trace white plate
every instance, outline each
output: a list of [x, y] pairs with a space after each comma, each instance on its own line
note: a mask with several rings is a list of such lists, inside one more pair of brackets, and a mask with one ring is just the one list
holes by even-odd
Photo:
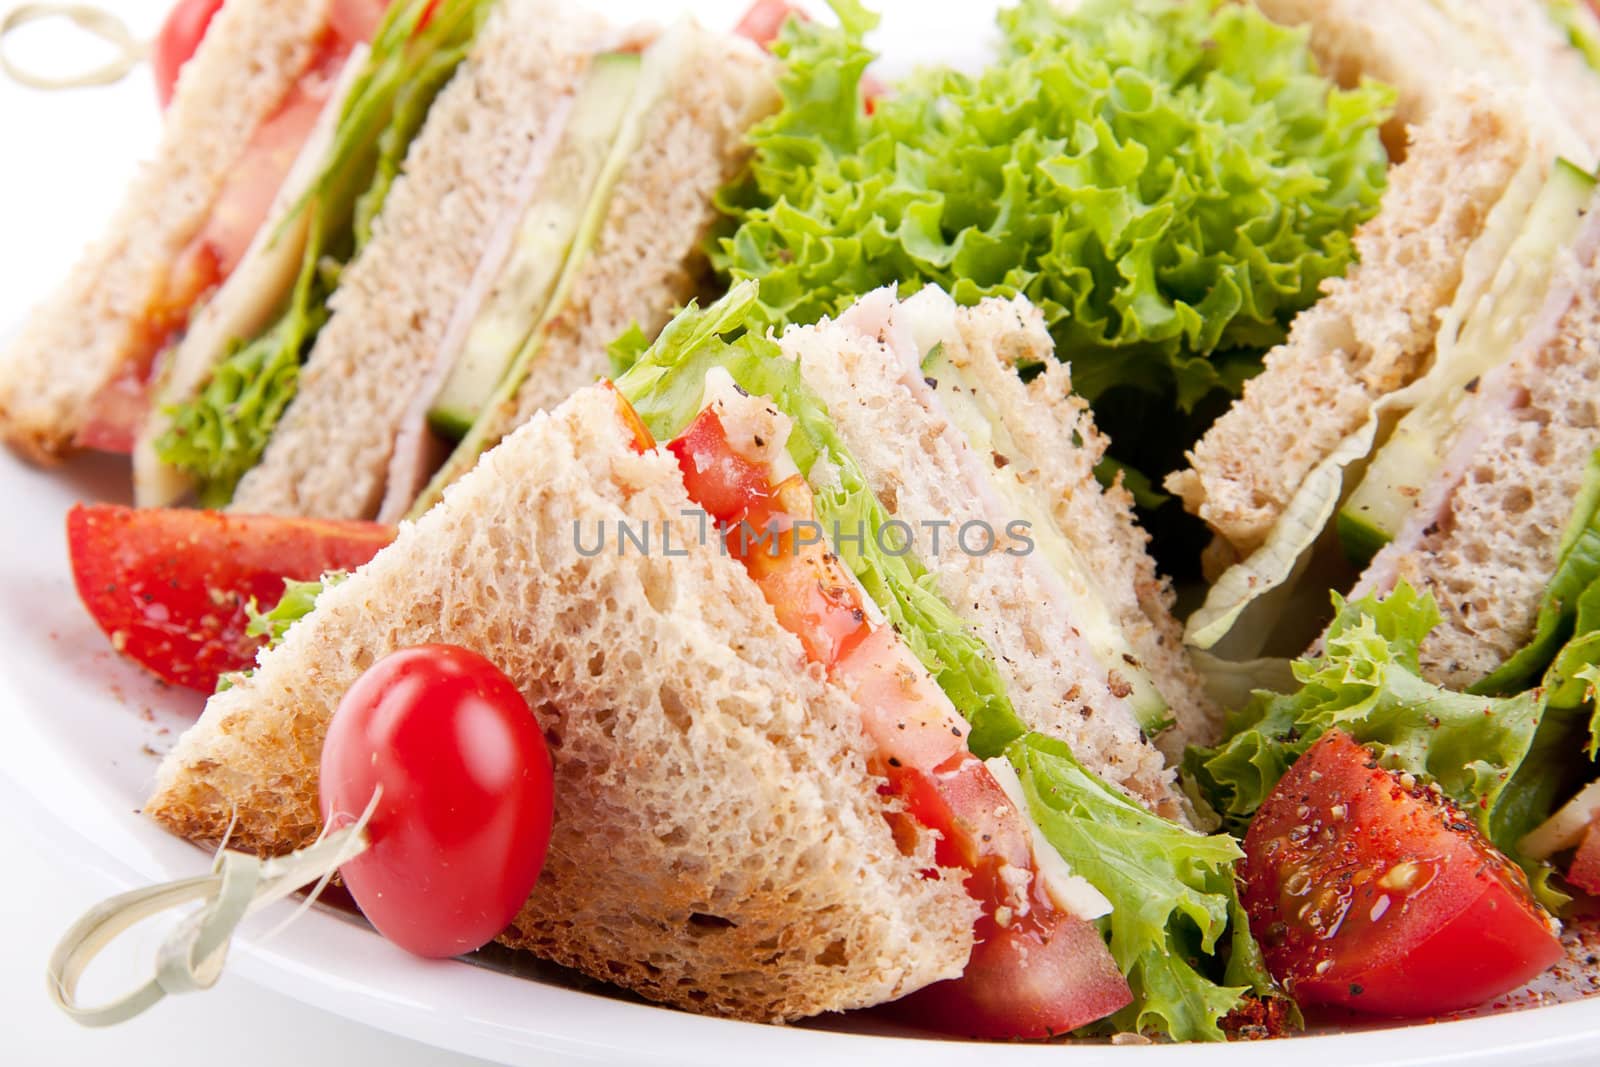
[[[459, 962], [424, 962], [400, 952], [359, 923], [331, 910], [315, 909], [265, 944], [261, 935], [292, 911], [287, 903], [261, 916], [238, 940], [229, 965], [236, 974], [339, 1015], [437, 1046], [510, 1064], [597, 1063], [623, 1064], [806, 1063], [896, 1065], [1073, 1063], [1087, 1067], [1265, 1067], [1291, 1055], [1307, 1067], [1339, 1065], [1571, 1065], [1594, 1062], [1600, 1039], [1600, 999], [1454, 1022], [1312, 1036], [1250, 1045], [1154, 1047], [983, 1045], [901, 1036], [861, 1016], [840, 1018], [815, 1027], [768, 1027], [697, 1017], [571, 987], [567, 976], [527, 964], [522, 977]], [[0, 801], [109, 892], [203, 872], [209, 859], [137, 815], [160, 755], [199, 710], [199, 697], [163, 687], [114, 655], [78, 603], [67, 568], [62, 519], [74, 500], [122, 500], [128, 476], [123, 462], [89, 458], [52, 473], [28, 468], [0, 449], [0, 720], [6, 727], [0, 750]], [[879, 2], [887, 17], [880, 41], [892, 70], [934, 59], [973, 64], [989, 36], [991, 4], [937, 5]], [[745, 1], [690, 4], [708, 25], [731, 24]], [[609, 11], [647, 11], [661, 19], [679, 4], [608, 3]]]

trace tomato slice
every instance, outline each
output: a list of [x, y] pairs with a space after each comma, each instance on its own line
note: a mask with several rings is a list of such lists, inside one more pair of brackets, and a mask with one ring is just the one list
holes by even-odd
[[[855, 698], [875, 769], [888, 779], [887, 791], [905, 798], [911, 817], [939, 834], [938, 863], [966, 871], [965, 888], [982, 906], [973, 955], [962, 978], [937, 984], [902, 1001], [899, 1012], [930, 1028], [977, 1037], [1046, 1037], [1063, 1033], [1113, 1013], [1131, 1001], [1132, 993], [1095, 925], [1056, 905], [1038, 873], [1024, 816], [966, 744], [967, 725], [890, 625], [878, 622], [859, 582], [804, 524], [815, 524], [814, 500], [804, 480], [739, 451], [714, 403], [667, 446], [678, 459], [690, 497], [724, 528], [730, 553], [743, 562], [785, 628], [799, 637], [807, 655]], [[766, 402], [745, 398], [759, 410]]]
[[1385, 769], [1345, 732], [1335, 730], [1324, 736], [1291, 767], [1259, 811], [1244, 840], [1244, 900], [1270, 968], [1301, 1005], [1326, 1004], [1387, 1016], [1420, 1017], [1471, 1008], [1520, 986], [1563, 957], [1551, 918], [1533, 901], [1523, 873], [1488, 843], [1465, 814], [1434, 792]]
[[354, 821], [378, 795], [366, 833], [371, 848], [341, 867], [343, 879], [368, 920], [386, 937], [415, 954], [438, 958], [476, 950], [508, 927], [529, 895], [542, 869], [552, 829], [553, 797], [552, 765], [546, 744], [527, 702], [509, 678], [482, 655], [457, 646], [427, 645], [402, 650], [377, 661], [344, 695], [330, 723], [320, 761], [320, 805], [324, 824], [334, 829]]
[[[347, 53], [355, 44], [371, 40], [391, 0], [332, 0], [328, 15], [329, 30], [344, 44]], [[426, 25], [438, 0], [433, 1], [419, 23], [419, 28]]]
[[164, 22], [152, 46], [150, 57], [159, 101], [163, 109], [170, 104], [181, 68], [193, 57], [205, 35], [213, 18], [223, 5], [224, 0], [178, 0]]
[[394, 538], [394, 528], [369, 523], [262, 517], [241, 517], [181, 509], [138, 509], [109, 505], [79, 505], [68, 511], [68, 545], [75, 583], [84, 605], [116, 649], [167, 682], [209, 693], [214, 690], [220, 675], [252, 666], [263, 639], [248, 635], [246, 606], [253, 597], [265, 608], [282, 597], [284, 579], [311, 580], [330, 570], [351, 570], [363, 564]]

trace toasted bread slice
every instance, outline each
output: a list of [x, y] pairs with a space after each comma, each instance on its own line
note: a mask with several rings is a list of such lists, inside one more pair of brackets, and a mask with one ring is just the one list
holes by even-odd
[[328, 18], [329, 0], [233, 0], [217, 15], [195, 57], [184, 67], [156, 154], [132, 182], [105, 236], [85, 252], [64, 284], [34, 311], [0, 359], [0, 438], [37, 462], [53, 461], [70, 451], [96, 396], [125, 373], [141, 370], [152, 355], [147, 321], [162, 303], [169, 268], [202, 229], [234, 166], [261, 124], [276, 111], [311, 61]]
[[[545, 870], [528, 903], [501, 940], [668, 1004], [743, 1018], [776, 1021], [880, 1002], [961, 972], [970, 953], [975, 909], [956, 878], [925, 878], [934, 863], [929, 839], [897, 847], [875, 779], [864, 767], [858, 714], [841, 691], [826, 684], [736, 561], [701, 539], [675, 460], [666, 450], [636, 454], [610, 391], [593, 387], [522, 427], [449, 491], [443, 501], [352, 577], [327, 591], [249, 678], [215, 697], [163, 765], [146, 811], [167, 827], [198, 842], [218, 842], [231, 826], [234, 846], [275, 853], [306, 844], [318, 833], [317, 774], [320, 744], [337, 702], [365, 667], [392, 650], [427, 642], [459, 643], [489, 656], [519, 685], [549, 739], [555, 770], [556, 824]], [[672, 531], [673, 557], [579, 551], [622, 523]]]
[[[942, 595], [990, 647], [1017, 712], [1031, 728], [1065, 740], [1086, 766], [1165, 815], [1182, 811], [1164, 756], [1143, 735], [1128, 701], [1127, 664], [1105, 667], [1085, 633], [1089, 625], [1044, 581], [1052, 564], [1043, 554], [963, 550], [960, 530], [1003, 530], [1016, 515], [994, 488], [972, 482], [985, 476], [976, 464], [1005, 465], [1088, 565], [1110, 625], [1118, 627], [1169, 698], [1186, 736], [1207, 737], [1212, 713], [1197, 703], [1200, 688], [1181, 645], [1181, 633], [1170, 612], [1170, 590], [1157, 578], [1125, 489], [1102, 490], [1092, 471], [1107, 445], [1082, 401], [1072, 395], [1067, 369], [1056, 363], [1041, 313], [1025, 300], [991, 300], [964, 310], [935, 290], [913, 299], [938, 298], [923, 318], [969, 386], [983, 392], [1005, 423], [1005, 454], [978, 456], [936, 401], [918, 395], [905, 381], [915, 370], [885, 337], [904, 329], [911, 307], [880, 290], [837, 320], [785, 331], [780, 344], [824, 402], [839, 432], [890, 516], [921, 532], [927, 519], [947, 524], [937, 549], [925, 533], [914, 534], [918, 552]], [[1008, 364], [1016, 360], [1052, 367], [1027, 387]], [[936, 395], [958, 386], [929, 380]]]
[[1344, 438], [1366, 422], [1377, 400], [1414, 379], [1430, 360], [1441, 313], [1450, 306], [1470, 266], [1469, 253], [1489, 215], [1523, 167], [1537, 157], [1553, 157], [1495, 86], [1480, 82], [1463, 85], [1415, 129], [1407, 160], [1391, 170], [1380, 213], [1354, 235], [1360, 262], [1344, 278], [1327, 281], [1323, 299], [1295, 319], [1288, 340], [1267, 355], [1263, 372], [1246, 384], [1243, 397], [1209, 429], [1188, 455], [1191, 468], [1169, 476], [1165, 485], [1228, 544], [1233, 558], [1242, 558], [1262, 544], [1307, 474]]

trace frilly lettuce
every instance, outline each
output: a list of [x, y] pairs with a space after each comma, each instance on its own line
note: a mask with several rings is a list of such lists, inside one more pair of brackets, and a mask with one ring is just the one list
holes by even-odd
[[1342, 274], [1352, 260], [1351, 230], [1375, 211], [1388, 163], [1377, 132], [1389, 113], [1391, 94], [1375, 86], [1338, 90], [1316, 72], [1303, 31], [1276, 26], [1248, 4], [1092, 0], [1066, 15], [1045, 0], [1026, 0], [1001, 14], [1001, 60], [977, 77], [937, 69], [916, 75], [866, 113], [861, 104], [861, 76], [872, 59], [860, 37], [876, 21], [854, 4], [835, 3], [842, 27], [790, 20], [775, 47], [785, 66], [782, 110], [754, 129], [751, 177], [720, 198], [736, 225], [714, 254], [721, 271], [761, 282], [758, 326], [815, 321], [884, 283], [909, 292], [934, 281], [964, 303], [1021, 292], [1043, 309], [1062, 356], [1073, 362], [1075, 386], [1092, 401], [1117, 384], [1170, 394], [1187, 409], [1212, 390], [1238, 391], [1252, 364], [1224, 356], [1281, 341], [1291, 315], [1313, 302], [1323, 279]]
[[[267, 638], [264, 649], [277, 647], [292, 626], [312, 612], [320, 595], [327, 589], [336, 585], [348, 578], [348, 571], [331, 571], [312, 581], [284, 579], [284, 590], [278, 601], [269, 609], [263, 611], [253, 596], [246, 606], [248, 621], [246, 632], [250, 636]], [[222, 675], [218, 681], [217, 692], [226, 690], [251, 674], [251, 669]]]
[[1135, 1001], [1109, 1021], [1114, 1029], [1165, 1033], [1177, 1040], [1221, 1040], [1224, 1035], [1218, 1022], [1248, 994], [1278, 996], [1237, 898], [1233, 865], [1244, 854], [1229, 835], [1200, 835], [1154, 815], [1110, 788], [1081, 766], [1064, 743], [1031, 733], [1013, 743], [1006, 752], [1022, 783], [1030, 812], [1051, 845], [1114, 905], [1108, 923], [1110, 948], [1135, 994]]
[[[279, 319], [258, 337], [237, 340], [198, 395], [169, 409], [171, 427], [155, 444], [161, 461], [195, 476], [202, 504], [219, 507], [230, 499], [239, 479], [258, 462], [276, 425], [296, 393], [301, 362], [329, 315], [326, 305], [342, 269], [369, 240], [373, 224], [434, 99], [466, 55], [493, 2], [489, 0], [405, 0], [392, 5], [375, 34], [370, 55], [344, 106], [328, 157], [313, 188], [294, 210], [312, 212], [312, 223], [297, 282]], [[425, 28], [417, 28], [430, 7], [434, 11]]]

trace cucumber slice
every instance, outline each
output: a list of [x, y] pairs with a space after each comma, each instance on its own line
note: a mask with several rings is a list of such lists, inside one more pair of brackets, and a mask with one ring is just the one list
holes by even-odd
[[1359, 564], [1399, 534], [1419, 497], [1438, 471], [1446, 446], [1470, 415], [1472, 401], [1482, 377], [1506, 361], [1527, 324], [1545, 299], [1559, 251], [1564, 247], [1595, 191], [1595, 178], [1569, 162], [1558, 160], [1486, 295], [1473, 310], [1453, 345], [1443, 333], [1433, 366], [1416, 386], [1418, 401], [1399, 422], [1340, 513], [1339, 529], [1346, 553]]
[[584, 218], [586, 208], [630, 106], [640, 76], [641, 60], [637, 53], [608, 53], [596, 57], [572, 110], [558, 150], [542, 182], [540, 195], [521, 221], [513, 247], [429, 414], [430, 425], [441, 435], [456, 441], [465, 436], [498, 387], [514, 356], [547, 307]]
[[[636, 86], [608, 154], [592, 185], [569, 252], [547, 302], [527, 337], [522, 341], [483, 409], [487, 411], [514, 410], [517, 394], [537, 359], [541, 357], [548, 326], [564, 305], [591, 248], [598, 239], [607, 214], [612, 191], [629, 161], [635, 156], [651, 116], [670, 93], [669, 77], [698, 32], [691, 22], [683, 21], [673, 26], [644, 53]], [[495, 445], [504, 429], [493, 416], [478, 418], [412, 506], [409, 517], [417, 518], [441, 497], [445, 488], [472, 467], [483, 452]]]
[[1337, 532], [1344, 555], [1353, 564], [1363, 567], [1392, 539], [1391, 535], [1367, 519], [1364, 514], [1355, 514], [1348, 505], [1337, 516]]

